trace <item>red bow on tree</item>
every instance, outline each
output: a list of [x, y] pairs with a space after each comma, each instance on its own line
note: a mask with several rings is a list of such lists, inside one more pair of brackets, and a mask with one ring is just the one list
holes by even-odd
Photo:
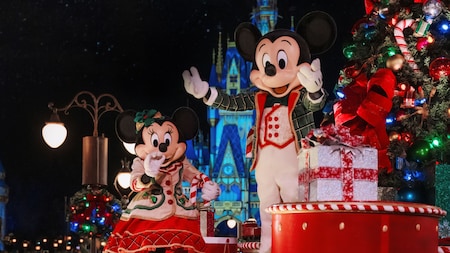
[[382, 68], [378, 70], [368, 79], [366, 73], [362, 73], [355, 78], [353, 82], [346, 86], [343, 90], [345, 94], [346, 98], [336, 102], [333, 106], [335, 123], [337, 126], [343, 125], [351, 129], [349, 134], [363, 136], [367, 145], [377, 148], [379, 168], [386, 168], [388, 172], [392, 171], [391, 163], [387, 154], [387, 150], [390, 142], [386, 130], [386, 118], [392, 106], [392, 100], [396, 83], [396, 79], [392, 71], [386, 68]]

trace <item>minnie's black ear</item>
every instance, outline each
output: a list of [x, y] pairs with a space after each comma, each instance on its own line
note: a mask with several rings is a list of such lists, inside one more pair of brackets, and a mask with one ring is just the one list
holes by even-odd
[[180, 134], [180, 141], [184, 141], [189, 140], [193, 138], [197, 135], [199, 127], [199, 122], [197, 114], [191, 108], [187, 107], [179, 107], [173, 114], [171, 118], [172, 118], [172, 122], [176, 125]]
[[335, 22], [333, 18], [328, 14], [324, 12], [320, 11], [312, 11], [303, 16], [297, 25], [296, 32], [300, 34], [306, 41], [309, 47], [311, 54], [321, 54], [325, 52], [331, 48], [336, 41], [337, 33], [337, 27]]
[[258, 40], [262, 37], [261, 33], [258, 28], [249, 22], [245, 22], [240, 24], [239, 24], [235, 31], [234, 35], [235, 39], [236, 47], [241, 56], [247, 61], [254, 62], [255, 51]]
[[129, 143], [134, 143], [136, 140], [136, 125], [134, 121], [135, 116], [136, 112], [131, 110], [127, 110], [119, 114], [116, 119], [115, 123], [116, 133], [118, 137], [122, 142]]

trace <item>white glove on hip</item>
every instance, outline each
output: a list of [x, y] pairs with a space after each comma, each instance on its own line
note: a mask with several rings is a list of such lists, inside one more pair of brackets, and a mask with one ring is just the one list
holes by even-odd
[[151, 177], [156, 177], [160, 170], [160, 168], [165, 159], [165, 157], [162, 153], [158, 152], [154, 152], [147, 155], [144, 160], [144, 170], [145, 174]]
[[207, 81], [202, 81], [198, 72], [197, 68], [191, 66], [190, 71], [188, 70], [183, 71], [182, 76], [183, 77], [185, 90], [196, 98], [204, 98], [207, 93], [209, 89], [209, 85]]
[[310, 93], [314, 93], [320, 90], [321, 89], [323, 84], [321, 68], [320, 64], [320, 60], [317, 58], [313, 60], [311, 64], [306, 63], [302, 63], [300, 66], [299, 71], [297, 74], [297, 78], [298, 78], [302, 86]]

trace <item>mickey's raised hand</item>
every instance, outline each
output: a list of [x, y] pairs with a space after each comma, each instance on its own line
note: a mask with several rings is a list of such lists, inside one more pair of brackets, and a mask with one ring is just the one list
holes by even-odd
[[183, 71], [182, 76], [183, 77], [185, 90], [196, 98], [204, 98], [207, 93], [209, 89], [209, 85], [208, 82], [201, 80], [199, 73], [196, 67], [192, 67], [188, 70]]
[[300, 66], [299, 71], [297, 74], [297, 78], [298, 78], [301, 84], [309, 93], [313, 93], [317, 92], [321, 89], [323, 84], [321, 68], [320, 64], [320, 60], [317, 58], [313, 60], [311, 64], [306, 63], [302, 63]]

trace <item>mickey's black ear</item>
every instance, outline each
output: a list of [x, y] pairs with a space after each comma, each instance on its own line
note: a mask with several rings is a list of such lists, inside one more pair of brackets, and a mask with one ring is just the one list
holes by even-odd
[[313, 11], [308, 13], [303, 17], [301, 19], [297, 25], [296, 32], [300, 34], [306, 41], [309, 47], [311, 54], [321, 54], [325, 52], [331, 48], [336, 41], [337, 33], [337, 27], [335, 22], [333, 18], [328, 14], [324, 12], [320, 11]]
[[197, 114], [191, 108], [187, 107], [180, 107], [173, 113], [172, 117], [172, 121], [177, 127], [180, 134], [180, 141], [184, 141], [189, 140], [193, 138], [197, 135], [199, 127], [199, 122]]
[[236, 47], [241, 56], [247, 61], [254, 62], [255, 51], [258, 40], [262, 37], [261, 33], [258, 28], [249, 22], [245, 22], [240, 24], [239, 24], [235, 31], [234, 35], [235, 39]]
[[116, 119], [115, 123], [116, 133], [118, 137], [122, 142], [129, 143], [134, 143], [136, 140], [136, 125], [134, 121], [135, 116], [136, 112], [131, 110], [127, 110], [119, 114]]

